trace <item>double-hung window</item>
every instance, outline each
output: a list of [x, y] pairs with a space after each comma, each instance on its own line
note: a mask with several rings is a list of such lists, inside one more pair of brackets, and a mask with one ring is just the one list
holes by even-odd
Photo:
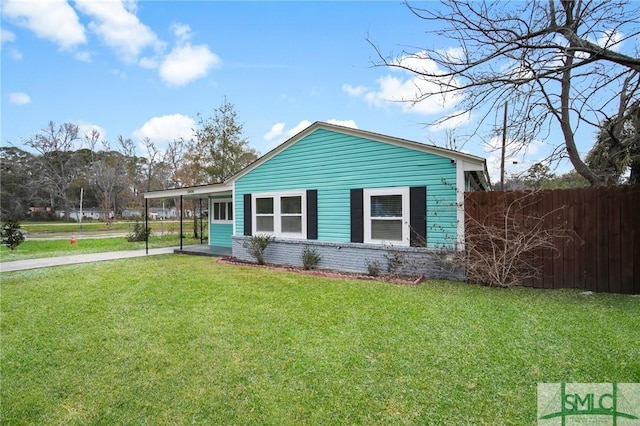
[[256, 209], [255, 218], [255, 223], [253, 227], [258, 233], [274, 233], [275, 228], [274, 223], [275, 210], [274, 207], [274, 197], [256, 197], [255, 202]]
[[409, 245], [410, 229], [410, 199], [409, 187], [396, 188], [364, 189], [363, 194], [364, 198], [363, 202], [364, 214], [364, 242], [377, 244], [382, 243], [386, 243], [400, 245]]
[[283, 192], [281, 193], [257, 194], [252, 195], [255, 211], [252, 218], [253, 222], [254, 235], [259, 234], [268, 234], [276, 236], [294, 238], [306, 238], [305, 192]]
[[212, 203], [212, 207], [213, 213], [211, 216], [211, 223], [229, 223], [233, 221], [233, 205], [231, 200], [214, 200]]

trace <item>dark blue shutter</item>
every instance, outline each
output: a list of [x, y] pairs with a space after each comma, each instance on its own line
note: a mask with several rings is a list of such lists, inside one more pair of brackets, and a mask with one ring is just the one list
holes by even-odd
[[424, 247], [426, 244], [426, 187], [410, 187], [410, 245], [416, 247]]
[[252, 199], [251, 194], [244, 194], [243, 198], [244, 202], [244, 236], [252, 236]]
[[350, 194], [351, 227], [351, 242], [355, 242], [360, 243], [364, 242], [364, 224], [363, 193], [363, 189], [351, 189]]
[[307, 239], [312, 240], [318, 240], [318, 223], [317, 200], [317, 190], [307, 190], [306, 193], [307, 220]]

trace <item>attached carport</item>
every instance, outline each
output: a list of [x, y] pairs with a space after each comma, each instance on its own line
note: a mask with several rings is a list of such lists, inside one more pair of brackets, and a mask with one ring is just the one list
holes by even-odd
[[[207, 208], [211, 214], [210, 203], [211, 197], [225, 197], [232, 198], [233, 190], [232, 186], [227, 184], [211, 184], [207, 185], [195, 186], [164, 190], [155, 191], [151, 191], [144, 193], [145, 203], [145, 227], [148, 228], [149, 224], [149, 200], [154, 199], [175, 199], [179, 198], [180, 242], [180, 248], [174, 251], [180, 253], [202, 255], [227, 255], [231, 253], [231, 249], [226, 247], [217, 247], [203, 241], [203, 225], [202, 221], [203, 213], [203, 200], [206, 200]], [[190, 246], [184, 247], [183, 242], [184, 228], [183, 224], [184, 214], [184, 201], [190, 199], [198, 200], [200, 220], [200, 245]], [[147, 237], [146, 248], [147, 254], [149, 249], [148, 239]], [[209, 230], [211, 221], [208, 221], [207, 226]], [[208, 232], [209, 240], [212, 233]]]

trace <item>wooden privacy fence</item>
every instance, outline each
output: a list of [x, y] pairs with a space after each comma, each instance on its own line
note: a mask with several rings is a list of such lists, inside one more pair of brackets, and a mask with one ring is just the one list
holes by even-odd
[[504, 206], [521, 197], [527, 197], [526, 207], [517, 213], [523, 219], [528, 215], [538, 218], [544, 217], [544, 228], [562, 231], [562, 236], [553, 237], [557, 251], [547, 250], [532, 256], [532, 262], [540, 271], [539, 277], [526, 279], [522, 285], [539, 288], [573, 288], [601, 292], [640, 294], [640, 185], [630, 186], [583, 188], [529, 192], [525, 191], [491, 192], [465, 192], [465, 220], [468, 225], [471, 219], [481, 223], [495, 219], [495, 212], [504, 211]]

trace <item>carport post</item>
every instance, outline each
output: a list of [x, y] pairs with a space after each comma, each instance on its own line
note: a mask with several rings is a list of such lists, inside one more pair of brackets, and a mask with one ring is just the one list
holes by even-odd
[[202, 210], [202, 198], [199, 198], [199, 202], [200, 218], [200, 244], [203, 244], [203, 229]]
[[149, 228], [148, 227], [148, 200], [149, 199], [145, 198], [145, 243], [146, 255], [148, 255], [149, 247], [149, 232], [147, 232]]
[[182, 252], [183, 248], [183, 197], [184, 196], [180, 195], [180, 249]]

